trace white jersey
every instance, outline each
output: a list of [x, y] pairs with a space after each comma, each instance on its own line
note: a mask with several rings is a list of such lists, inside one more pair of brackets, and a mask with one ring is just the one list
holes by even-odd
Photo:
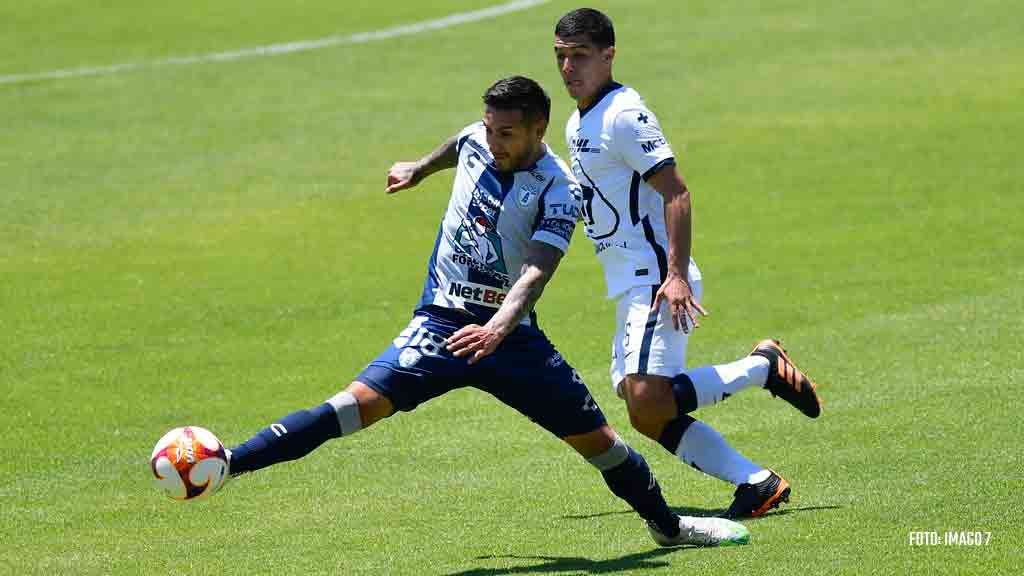
[[[580, 190], [567, 166], [545, 146], [545, 155], [529, 168], [509, 173], [498, 172], [487, 144], [484, 124], [479, 122], [462, 129], [457, 138], [458, 159], [451, 197], [438, 234], [418, 308], [432, 305], [466, 310], [485, 322], [498, 310], [509, 290], [518, 278], [531, 240], [542, 241], [566, 253], [580, 212]], [[536, 316], [532, 314], [522, 323], [535, 324]]]
[[597, 96], [597, 100], [585, 110], [576, 110], [566, 124], [566, 138], [571, 157], [571, 167], [581, 187], [583, 196], [583, 218], [587, 235], [593, 242], [605, 274], [608, 298], [612, 298], [635, 286], [662, 284], [667, 274], [668, 237], [664, 219], [664, 202], [662, 196], [645, 181], [662, 167], [676, 163], [674, 155], [655, 117], [635, 90], [614, 82]]

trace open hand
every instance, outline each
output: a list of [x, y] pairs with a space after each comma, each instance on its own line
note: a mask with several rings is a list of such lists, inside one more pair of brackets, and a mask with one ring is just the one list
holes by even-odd
[[707, 315], [706, 311], [695, 298], [688, 283], [681, 276], [671, 273], [657, 291], [651, 310], [657, 309], [662, 301], [667, 301], [675, 330], [681, 330], [685, 333], [689, 333], [689, 322], [695, 328], [699, 327], [698, 315]]
[[447, 348], [455, 357], [460, 358], [471, 355], [468, 360], [468, 364], [474, 364], [482, 358], [494, 352], [504, 337], [493, 329], [475, 324], [470, 324], [461, 328], [447, 339]]

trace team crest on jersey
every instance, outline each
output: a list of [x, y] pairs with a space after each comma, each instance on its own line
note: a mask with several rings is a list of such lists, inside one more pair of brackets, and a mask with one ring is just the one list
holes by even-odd
[[529, 206], [532, 200], [539, 195], [540, 191], [539, 187], [536, 186], [531, 183], [527, 183], [522, 186], [518, 192], [518, 201], [521, 207], [525, 208]]

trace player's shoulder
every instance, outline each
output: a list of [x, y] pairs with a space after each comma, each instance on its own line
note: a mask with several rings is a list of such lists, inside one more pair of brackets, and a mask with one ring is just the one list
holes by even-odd
[[556, 179], [556, 183], [575, 180], [573, 173], [564, 160], [548, 147], [546, 154], [537, 163], [535, 167], [535, 172], [546, 180]]
[[471, 137], [478, 137], [484, 133], [485, 129], [482, 121], [476, 121], [466, 126], [458, 132], [457, 138], [460, 140]]
[[482, 121], [476, 121], [466, 126], [456, 134], [456, 150], [460, 154], [468, 141], [474, 141], [472, 148], [479, 149], [482, 145], [486, 144], [486, 134], [485, 127]]
[[612, 108], [621, 109], [633, 107], [646, 107], [644, 99], [636, 89], [627, 85], [620, 85], [618, 89], [611, 94], [612, 98], [610, 103]]
[[630, 122], [642, 122], [642, 116], [653, 117], [653, 112], [640, 94], [634, 88], [627, 86], [623, 86], [621, 90], [617, 91], [614, 95], [605, 114], [606, 120], [611, 123]]
[[545, 186], [558, 192], [565, 192], [575, 196], [578, 190], [578, 184], [572, 171], [562, 158], [557, 155], [549, 148], [547, 153], [536, 165], [534, 172], [536, 179], [545, 181]]

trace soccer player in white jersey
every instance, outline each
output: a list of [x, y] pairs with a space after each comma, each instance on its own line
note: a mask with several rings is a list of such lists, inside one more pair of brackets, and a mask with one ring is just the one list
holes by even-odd
[[485, 391], [566, 442], [599, 471], [611, 491], [630, 505], [647, 523], [651, 535], [659, 545], [716, 546], [746, 544], [750, 534], [743, 525], [721, 518], [679, 517], [668, 507], [646, 462], [613, 431], [580, 377], [540, 330], [533, 308], [567, 248], [579, 213], [578, 189], [567, 167], [542, 141], [550, 113], [550, 99], [537, 83], [521, 76], [499, 80], [484, 94], [484, 120], [470, 125], [418, 162], [397, 162], [388, 173], [388, 194], [410, 188], [435, 171], [456, 167], [451, 196], [428, 265], [423, 291], [410, 324], [342, 391], [317, 406], [289, 414], [230, 450], [229, 467], [232, 477], [305, 456], [326, 441], [364, 430], [402, 410], [407, 412], [454, 389], [469, 386]]
[[781, 476], [744, 458], [707, 424], [691, 418], [690, 411], [717, 403], [747, 387], [764, 387], [813, 418], [821, 413], [814, 383], [798, 370], [776, 340], [759, 341], [750, 355], [731, 363], [686, 370], [687, 335], [705, 312], [701, 305], [701, 274], [691, 257], [691, 201], [673, 152], [655, 116], [635, 90], [614, 81], [611, 71], [616, 49], [611, 19], [597, 10], [584, 8], [568, 13], [556, 24], [554, 50], [561, 77], [577, 108], [565, 125], [572, 169], [583, 189], [583, 221], [604, 269], [608, 297], [617, 300], [616, 329], [612, 349], [611, 378], [617, 394], [625, 400], [633, 427], [697, 469], [738, 486], [726, 517], [757, 517], [789, 499], [790, 486]]

